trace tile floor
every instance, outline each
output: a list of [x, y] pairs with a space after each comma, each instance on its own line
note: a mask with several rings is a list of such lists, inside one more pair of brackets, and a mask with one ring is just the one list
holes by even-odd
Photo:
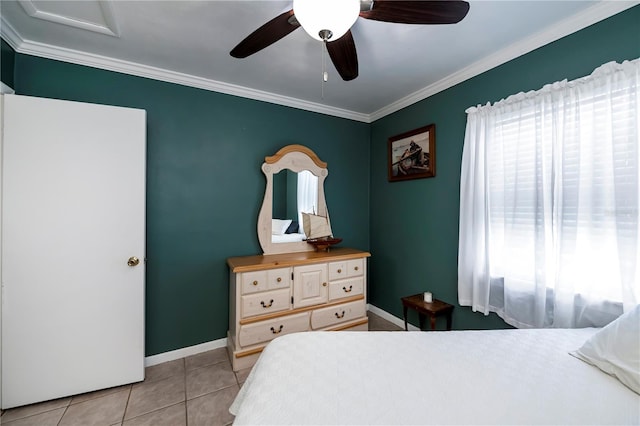
[[[0, 417], [0, 425], [13, 426], [119, 425], [126, 426], [151, 425], [155, 426], [166, 425], [174, 426], [189, 425], [227, 425], [233, 423], [233, 417], [228, 411], [229, 407], [249, 373], [250, 369], [233, 373], [225, 347], [207, 352], [160, 364], [147, 368], [143, 382], [118, 387], [6, 410]], [[369, 331], [394, 331], [403, 329], [369, 312]]]

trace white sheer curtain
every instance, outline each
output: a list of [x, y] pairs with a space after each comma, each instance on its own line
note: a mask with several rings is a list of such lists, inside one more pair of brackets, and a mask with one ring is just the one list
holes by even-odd
[[639, 127], [640, 123], [640, 59], [619, 64], [612, 62], [597, 68], [591, 75], [578, 80], [557, 82], [535, 91], [515, 95], [494, 104], [469, 108], [462, 161], [461, 182], [458, 287], [460, 304], [484, 313], [496, 312], [508, 323], [517, 327], [571, 327], [602, 326], [640, 302], [640, 223], [639, 219], [640, 173]]
[[300, 224], [300, 233], [304, 233], [302, 225], [303, 224], [302, 213], [317, 213], [318, 185], [318, 178], [306, 169], [298, 173], [297, 192], [298, 223]]

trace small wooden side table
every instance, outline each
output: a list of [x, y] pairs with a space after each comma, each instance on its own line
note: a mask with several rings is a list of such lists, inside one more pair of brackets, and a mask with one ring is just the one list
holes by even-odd
[[408, 308], [418, 311], [420, 328], [423, 331], [425, 315], [430, 317], [431, 330], [435, 330], [436, 322], [436, 318], [439, 316], [446, 315], [447, 325], [447, 330], [452, 330], [452, 314], [454, 306], [434, 298], [431, 303], [425, 302], [423, 293], [418, 294], [401, 298], [403, 309], [403, 313], [405, 326], [405, 330], [408, 330], [407, 317]]

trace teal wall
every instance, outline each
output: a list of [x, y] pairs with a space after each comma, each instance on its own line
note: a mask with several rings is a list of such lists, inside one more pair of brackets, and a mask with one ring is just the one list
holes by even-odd
[[[430, 290], [439, 298], [457, 306], [457, 263], [460, 169], [466, 119], [465, 111], [468, 107], [497, 101], [512, 94], [541, 88], [545, 84], [564, 79], [573, 79], [587, 75], [604, 62], [640, 58], [640, 5], [629, 10], [536, 50], [374, 122], [371, 129], [371, 230], [370, 303], [398, 316], [402, 315], [399, 297]], [[432, 178], [391, 183], [387, 181], [387, 138], [432, 123], [436, 124], [436, 146], [437, 176]], [[494, 314], [487, 317], [458, 306], [454, 310], [454, 328], [495, 328], [506, 327], [505, 323]], [[418, 320], [410, 316], [415, 324]]]
[[287, 144], [305, 144], [330, 166], [325, 188], [334, 232], [344, 239], [343, 245], [367, 250], [369, 246], [368, 162], [361, 159], [369, 157], [369, 128], [368, 124], [198, 89], [25, 55], [17, 54], [15, 60], [15, 90], [19, 94], [139, 108], [147, 110], [147, 254], [146, 307], [146, 354], [151, 355], [226, 337], [229, 299], [226, 257], [261, 253], [256, 233], [257, 218], [264, 194], [265, 178], [260, 169], [265, 158]]
[[[148, 153], [147, 166], [147, 289], [146, 320], [147, 356], [224, 337], [228, 326], [228, 273], [225, 262], [226, 257], [260, 253], [255, 227], [265, 183], [260, 167], [264, 159], [286, 144], [301, 143], [313, 149], [330, 166], [325, 188], [334, 233], [344, 239], [342, 245], [371, 251], [369, 297], [372, 304], [401, 317], [399, 297], [429, 289], [439, 298], [457, 305], [457, 253], [460, 163], [467, 107], [500, 99], [516, 92], [540, 88], [545, 83], [584, 76], [606, 61], [639, 57], [640, 6], [530, 53], [375, 122], [372, 125], [187, 87], [15, 53], [14, 89], [20, 94], [141, 108], [147, 110]], [[387, 138], [432, 123], [436, 123], [437, 171], [436, 178], [387, 183], [386, 166]], [[506, 326], [498, 317], [473, 313], [467, 308], [455, 307], [454, 328], [498, 328]]]
[[3, 83], [12, 88], [14, 87], [14, 73], [15, 51], [4, 40], [0, 39], [0, 79]]

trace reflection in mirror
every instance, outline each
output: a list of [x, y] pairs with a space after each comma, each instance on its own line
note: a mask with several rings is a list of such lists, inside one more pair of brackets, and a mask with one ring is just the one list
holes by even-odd
[[304, 219], [302, 213], [309, 213], [322, 217], [330, 234], [330, 225], [323, 189], [324, 180], [328, 173], [326, 166], [310, 149], [300, 145], [290, 145], [281, 149], [274, 156], [266, 157], [262, 169], [267, 179], [264, 199], [258, 220], [258, 238], [265, 254], [271, 254], [313, 250], [313, 246], [306, 243], [306, 237], [303, 225], [305, 221], [309, 223], [309, 214]]
[[301, 225], [303, 222], [302, 213], [311, 213], [315, 214], [317, 210], [318, 200], [318, 178], [309, 171], [308, 170], [304, 170], [298, 173], [297, 182], [297, 206], [298, 220]]
[[295, 219], [297, 216], [297, 204], [296, 200], [297, 194], [297, 173], [291, 171], [291, 170], [286, 169], [281, 171], [273, 176], [273, 206], [272, 217], [275, 219]]
[[[303, 241], [306, 237], [302, 226], [303, 222], [302, 213], [316, 213], [318, 203], [318, 178], [306, 169], [296, 173], [289, 169], [285, 169], [273, 175], [273, 185], [272, 218], [280, 221], [273, 222], [272, 237], [272, 243], [278, 244], [290, 242]], [[282, 232], [283, 227], [287, 228]]]

